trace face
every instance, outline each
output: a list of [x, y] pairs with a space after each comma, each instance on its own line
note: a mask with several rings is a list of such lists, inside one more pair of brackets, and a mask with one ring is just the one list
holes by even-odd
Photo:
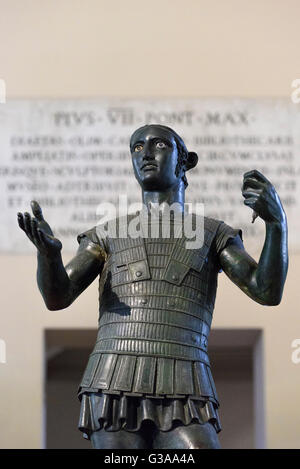
[[181, 172], [177, 177], [175, 174], [175, 169], [177, 165], [178, 157], [178, 151], [176, 142], [172, 133], [164, 129], [154, 126], [148, 126], [135, 132], [131, 142], [131, 152], [132, 160], [135, 176], [141, 186], [144, 190], [155, 191], [163, 191], [177, 185], [182, 176]]

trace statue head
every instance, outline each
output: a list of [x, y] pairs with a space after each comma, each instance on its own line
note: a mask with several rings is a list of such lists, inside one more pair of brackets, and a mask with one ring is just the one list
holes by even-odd
[[187, 187], [186, 171], [196, 166], [198, 158], [196, 153], [188, 151], [181, 137], [172, 129], [162, 125], [153, 124], [146, 125], [136, 130], [132, 135], [130, 141], [130, 148], [135, 176], [142, 188], [149, 191], [162, 191], [167, 190], [178, 185], [182, 182], [185, 188]]

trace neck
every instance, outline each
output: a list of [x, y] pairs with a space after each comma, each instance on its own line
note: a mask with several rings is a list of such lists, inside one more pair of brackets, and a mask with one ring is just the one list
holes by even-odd
[[184, 184], [181, 179], [178, 184], [165, 191], [150, 191], [142, 190], [142, 198], [144, 206], [147, 207], [148, 213], [151, 209], [152, 205], [156, 206], [159, 205], [164, 211], [164, 207], [168, 208], [174, 204], [176, 204], [175, 208], [184, 213], [185, 193], [185, 188]]

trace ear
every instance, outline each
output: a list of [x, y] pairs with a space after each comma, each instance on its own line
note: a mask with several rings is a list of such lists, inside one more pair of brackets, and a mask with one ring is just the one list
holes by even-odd
[[188, 152], [188, 154], [187, 159], [185, 164], [186, 168], [186, 170], [189, 170], [193, 168], [197, 165], [198, 159], [198, 155], [194, 152]]

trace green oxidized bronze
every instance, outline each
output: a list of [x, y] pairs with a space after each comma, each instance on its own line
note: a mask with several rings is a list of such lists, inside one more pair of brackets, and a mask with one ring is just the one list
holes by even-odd
[[[280, 303], [288, 267], [287, 230], [286, 216], [274, 187], [262, 174], [255, 170], [245, 173], [242, 190], [245, 204], [266, 222], [266, 237], [258, 264], [244, 249], [240, 230], [234, 229], [221, 221], [191, 214], [192, 228], [203, 228], [203, 242], [196, 248], [187, 248], [186, 235], [176, 236], [177, 229], [183, 226], [186, 218], [184, 198], [187, 181], [185, 173], [197, 164], [197, 154], [188, 151], [182, 139], [170, 128], [158, 125], [148, 125], [137, 130], [131, 137], [130, 146], [135, 176], [141, 187], [145, 211], [139, 212], [140, 227], [149, 228], [147, 236], [122, 237], [119, 230], [113, 237], [104, 225], [95, 227], [78, 236], [79, 248], [77, 254], [65, 268], [62, 263], [60, 243], [45, 220], [37, 202], [32, 202], [33, 218], [27, 213], [18, 215], [19, 225], [38, 249], [38, 286], [49, 310], [66, 309], [98, 275], [100, 308], [98, 336], [79, 388], [81, 407], [79, 427], [95, 448], [176, 448], [219, 448], [217, 433], [221, 430], [218, 414], [219, 403], [211, 371], [207, 347], [216, 294], [218, 274], [221, 268], [235, 284], [257, 303], [274, 306]], [[177, 204], [177, 213], [170, 217], [170, 234], [164, 237], [162, 229], [164, 215], [173, 203]], [[156, 220], [160, 235], [156, 236], [151, 232], [152, 208], [158, 204], [163, 215]], [[118, 231], [124, 224], [128, 226], [136, 214], [118, 219]]]

